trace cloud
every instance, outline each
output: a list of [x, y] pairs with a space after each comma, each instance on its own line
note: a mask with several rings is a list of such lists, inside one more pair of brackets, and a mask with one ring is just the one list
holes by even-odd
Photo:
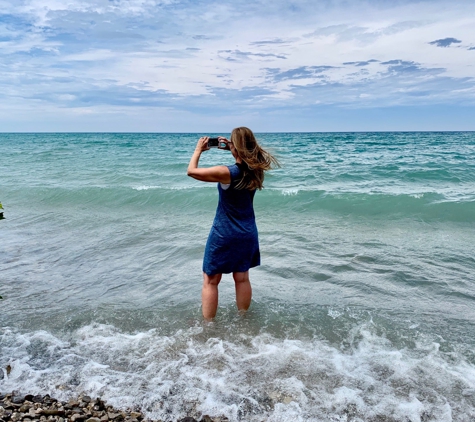
[[287, 41], [280, 38], [275, 38], [271, 40], [264, 40], [254, 41], [249, 44], [252, 45], [261, 46], [276, 45], [288, 44], [292, 41], [289, 40]]
[[231, 61], [247, 60], [253, 58], [269, 58], [286, 59], [287, 57], [282, 54], [266, 53], [252, 52], [248, 52], [237, 50], [220, 50], [217, 54], [226, 60]]
[[354, 65], [360, 67], [368, 66], [369, 64], [378, 62], [378, 60], [372, 59], [365, 61], [348, 62], [344, 62], [343, 65]]
[[[394, 73], [410, 73], [419, 72], [423, 71], [423, 70], [420, 64], [413, 61], [397, 60], [389, 60], [391, 61], [382, 62], [381, 65], [387, 65], [387, 71]], [[437, 72], [445, 70], [443, 69], [431, 69], [431, 71], [435, 71]]]
[[[201, 3], [184, 0], [0, 0], [0, 104], [15, 104], [28, 110], [40, 103], [52, 109], [93, 109], [109, 107], [132, 113], [142, 107], [173, 109], [177, 116], [188, 109], [195, 113], [230, 113], [235, 109], [244, 114], [258, 109], [270, 116], [275, 108], [297, 110], [317, 104], [343, 107], [382, 107], [390, 105], [475, 103], [475, 79], [471, 44], [464, 45], [460, 40], [470, 39], [475, 23], [475, 6], [454, 0], [448, 8], [444, 0], [412, 2], [408, 0], [395, 2], [370, 0], [315, 2], [296, 0], [291, 5], [285, 0], [257, 0], [251, 4], [242, 0], [207, 0]], [[458, 38], [442, 38], [448, 33], [456, 34]]]
[[316, 78], [320, 79], [325, 77], [321, 74], [330, 69], [334, 69], [334, 66], [303, 66], [301, 67], [295, 68], [283, 71], [274, 68], [266, 69], [268, 75], [274, 82], [278, 82], [287, 80], [308, 79], [312, 79]]
[[458, 44], [463, 42], [455, 38], [443, 38], [445, 39], [439, 39], [428, 43], [434, 45], [435, 45], [438, 47], [448, 47], [453, 44]]

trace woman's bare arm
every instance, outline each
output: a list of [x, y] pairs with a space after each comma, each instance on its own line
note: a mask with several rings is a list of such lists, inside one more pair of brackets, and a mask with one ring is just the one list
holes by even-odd
[[208, 168], [200, 168], [198, 167], [201, 154], [204, 151], [209, 150], [208, 144], [208, 137], [201, 137], [197, 144], [188, 166], [187, 175], [197, 180], [208, 182], [220, 182], [228, 185], [231, 181], [231, 176], [228, 167], [224, 166], [216, 166]]

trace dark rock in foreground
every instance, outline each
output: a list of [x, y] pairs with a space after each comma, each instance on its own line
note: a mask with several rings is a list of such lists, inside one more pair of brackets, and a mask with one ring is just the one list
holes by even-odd
[[[4, 395], [0, 393], [0, 422], [119, 422], [162, 422], [160, 421], [152, 421], [144, 417], [142, 412], [128, 409], [124, 411], [116, 409], [108, 405], [104, 401], [99, 398], [93, 399], [89, 396], [83, 395], [66, 401], [59, 401], [47, 395], [43, 396], [39, 395], [21, 395], [14, 392], [9, 394]], [[198, 421], [192, 417], [186, 417], [176, 422], [224, 422], [228, 419], [220, 418], [212, 418], [206, 415]]]

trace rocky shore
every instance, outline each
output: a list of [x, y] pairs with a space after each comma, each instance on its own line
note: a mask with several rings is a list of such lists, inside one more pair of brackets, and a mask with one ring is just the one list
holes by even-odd
[[[66, 401], [60, 401], [53, 398], [48, 395], [43, 396], [39, 395], [21, 395], [14, 392], [5, 395], [0, 393], [0, 422], [120, 422], [164, 422], [159, 420], [155, 421], [146, 418], [140, 411], [134, 410], [119, 410], [114, 408], [99, 398], [93, 399], [87, 395], [83, 395]], [[176, 422], [224, 422], [228, 419], [218, 418], [212, 418], [206, 415], [197, 420], [191, 416], [176, 420]]]

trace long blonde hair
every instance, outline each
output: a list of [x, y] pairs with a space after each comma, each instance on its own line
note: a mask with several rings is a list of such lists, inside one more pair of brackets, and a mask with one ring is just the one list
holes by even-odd
[[261, 147], [258, 143], [252, 131], [245, 127], [241, 127], [233, 129], [231, 136], [231, 141], [235, 148], [238, 156], [242, 161], [243, 165], [241, 167], [243, 171], [243, 176], [235, 188], [239, 189], [245, 189], [254, 190], [263, 188], [264, 172], [276, 167], [280, 167], [278, 160], [272, 155]]

